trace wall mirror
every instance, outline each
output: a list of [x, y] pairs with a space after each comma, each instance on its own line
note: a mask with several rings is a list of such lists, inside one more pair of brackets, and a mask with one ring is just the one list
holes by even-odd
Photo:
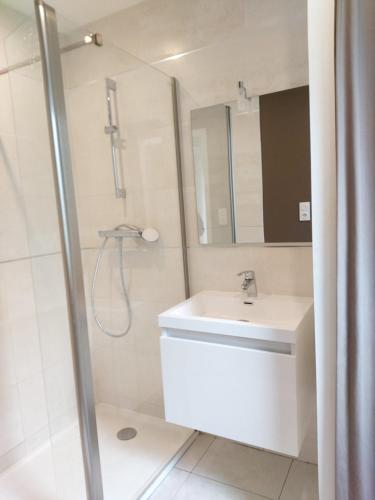
[[200, 244], [217, 245], [244, 243], [278, 245], [311, 244], [311, 191], [310, 168], [309, 103], [309, 87], [305, 86], [248, 98], [243, 82], [238, 82], [239, 99], [235, 101], [191, 110], [191, 121], [199, 240]]

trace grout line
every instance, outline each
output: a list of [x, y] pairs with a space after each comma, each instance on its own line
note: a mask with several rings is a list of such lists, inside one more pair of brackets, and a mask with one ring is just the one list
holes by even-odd
[[213, 436], [215, 437], [214, 441], [217, 440], [225, 440], [240, 446], [261, 452], [278, 457], [283, 459], [287, 459], [293, 461], [302, 461], [297, 458], [292, 457], [294, 456], [287, 455], [263, 448], [244, 443], [223, 437], [219, 436]]
[[[196, 462], [193, 466], [191, 470], [186, 469], [180, 466], [179, 465], [179, 461], [176, 465], [176, 468], [183, 470], [187, 472], [191, 473], [200, 461], [205, 455], [212, 444], [215, 440], [216, 439], [215, 436], [209, 435], [212, 436], [213, 438], [213, 440], [212, 441], [202, 453], [203, 454], [199, 457], [198, 458]], [[205, 434], [210, 435], [208, 434], [200, 431], [199, 431], [198, 430], [199, 434], [197, 439]], [[183, 456], [189, 451], [187, 450]], [[193, 442], [191, 446], [193, 446], [194, 443]], [[182, 459], [184, 457], [181, 457], [181, 461]]]
[[259, 447], [237, 441], [232, 440], [225, 438], [218, 437], [218, 439], [226, 439], [226, 440], [244, 447], [268, 454], [285, 459], [287, 459], [293, 461], [295, 460], [299, 461], [298, 458], [278, 452], [264, 448]]
[[198, 431], [192, 430], [192, 433], [189, 437], [174, 455], [164, 467], [161, 468], [163, 469], [154, 475], [154, 476], [142, 490], [141, 494], [136, 497], [140, 500], [147, 500], [155, 493], [162, 483], [167, 477], [174, 468], [179, 459], [183, 456], [197, 438], [198, 436]]
[[176, 464], [174, 468], [176, 468], [180, 470], [184, 471], [188, 473], [191, 473], [191, 471], [184, 469], [180, 468], [178, 465], [178, 464], [182, 459], [188, 452], [192, 447], [194, 444], [199, 438], [202, 433], [200, 431], [194, 431], [199, 433], [198, 434], [196, 440], [194, 440], [186, 450], [182, 456], [181, 456], [179, 460]]
[[0, 260], [0, 265], [2, 264], [6, 264], [16, 262], [31, 260], [35, 259], [40, 258], [57, 255], [61, 255], [62, 251], [55, 251], [57, 252], [53, 252], [42, 254], [38, 254], [25, 256], [12, 259], [2, 260]]
[[288, 478], [293, 464], [295, 460], [293, 459], [292, 459], [288, 470], [282, 486], [280, 493], [278, 497], [278, 500], [280, 500], [280, 499], [282, 495]]
[[215, 442], [217, 438], [215, 435], [214, 438], [205, 451], [202, 455], [198, 460], [196, 464], [195, 464], [190, 472], [193, 474], [196, 468], [203, 459], [207, 454], [211, 447]]
[[292, 460], [295, 461], [307, 464], [312, 465], [318, 466], [318, 463], [312, 461], [304, 460], [297, 458], [296, 458]]
[[173, 500], [178, 494], [182, 488], [187, 482], [190, 478], [191, 476], [191, 472], [185, 471], [181, 470], [183, 469], [178, 469], [179, 471], [186, 472], [187, 474], [186, 478], [182, 481], [182, 483], [178, 486], [176, 490], [168, 500]]
[[[19, 262], [47, 257], [52, 256], [60, 255], [63, 253], [60, 251], [51, 252], [38, 254], [31, 254], [16, 258], [0, 260], [0, 266], [3, 264], [7, 264], [17, 262]], [[181, 249], [181, 246], [165, 246], [161, 247], [157, 247], [158, 250], [177, 250]], [[100, 249], [100, 245], [96, 247], [94, 246], [85, 246], [81, 247], [81, 251], [94, 250], [96, 251]], [[138, 248], [132, 247], [124, 247], [125, 250], [138, 250]], [[115, 247], [109, 247], [109, 250], [115, 250]]]
[[259, 493], [252, 490], [246, 490], [233, 485], [233, 484], [215, 479], [211, 477], [200, 474], [196, 472], [192, 472], [191, 474], [217, 483], [222, 485], [227, 486], [245, 493], [250, 493], [258, 496], [266, 500], [276, 500], [269, 497], [267, 497]]
[[[211, 447], [217, 439], [223, 439], [216, 436], [210, 444], [205, 452], [197, 462], [190, 473], [204, 478], [209, 479], [218, 483], [238, 489], [247, 492], [255, 494], [268, 500], [273, 500], [266, 497], [256, 492], [251, 490], [244, 490], [233, 485], [233, 484], [218, 480], [195, 471], [200, 462], [202, 461], [209, 451]], [[282, 493], [290, 471], [292, 465], [295, 460], [292, 458], [282, 486], [281, 491], [276, 500], [279, 500]], [[289, 457], [275, 453], [269, 452], [265, 450], [249, 446], [242, 444], [244, 446], [275, 455], [280, 457], [287, 458]], [[241, 444], [240, 442], [236, 444]]]

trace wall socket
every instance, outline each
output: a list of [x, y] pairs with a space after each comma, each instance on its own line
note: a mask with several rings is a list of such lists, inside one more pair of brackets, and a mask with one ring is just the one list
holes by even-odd
[[311, 203], [309, 202], [299, 202], [299, 220], [303, 222], [307, 221], [311, 221]]

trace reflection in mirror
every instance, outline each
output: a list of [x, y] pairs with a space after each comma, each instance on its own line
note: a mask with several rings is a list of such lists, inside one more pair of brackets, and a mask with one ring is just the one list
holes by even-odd
[[231, 158], [230, 121], [230, 108], [225, 105], [218, 105], [192, 111], [192, 139], [196, 178], [196, 192], [199, 239], [200, 243], [205, 244], [213, 242], [234, 243], [236, 239], [235, 230], [233, 190]]
[[307, 86], [249, 98], [243, 83], [239, 81], [239, 97], [237, 101], [192, 110], [191, 115], [199, 239], [201, 244], [255, 243], [262, 244], [307, 244], [311, 242], [311, 209], [309, 114], [309, 94]]

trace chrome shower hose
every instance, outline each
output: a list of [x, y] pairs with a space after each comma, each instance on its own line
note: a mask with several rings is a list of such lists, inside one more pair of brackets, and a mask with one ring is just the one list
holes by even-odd
[[113, 337], [123, 337], [129, 332], [132, 322], [132, 314], [130, 302], [125, 281], [125, 275], [123, 259], [123, 238], [120, 237], [116, 238], [118, 245], [118, 249], [121, 285], [124, 299], [128, 313], [128, 325], [121, 331], [116, 333], [105, 328], [99, 319], [95, 303], [95, 290], [98, 272], [99, 270], [101, 261], [109, 238], [105, 237], [102, 245], [99, 251], [96, 263], [95, 268], [91, 290], [91, 303], [93, 315], [96, 323], [101, 330], [107, 335]]

